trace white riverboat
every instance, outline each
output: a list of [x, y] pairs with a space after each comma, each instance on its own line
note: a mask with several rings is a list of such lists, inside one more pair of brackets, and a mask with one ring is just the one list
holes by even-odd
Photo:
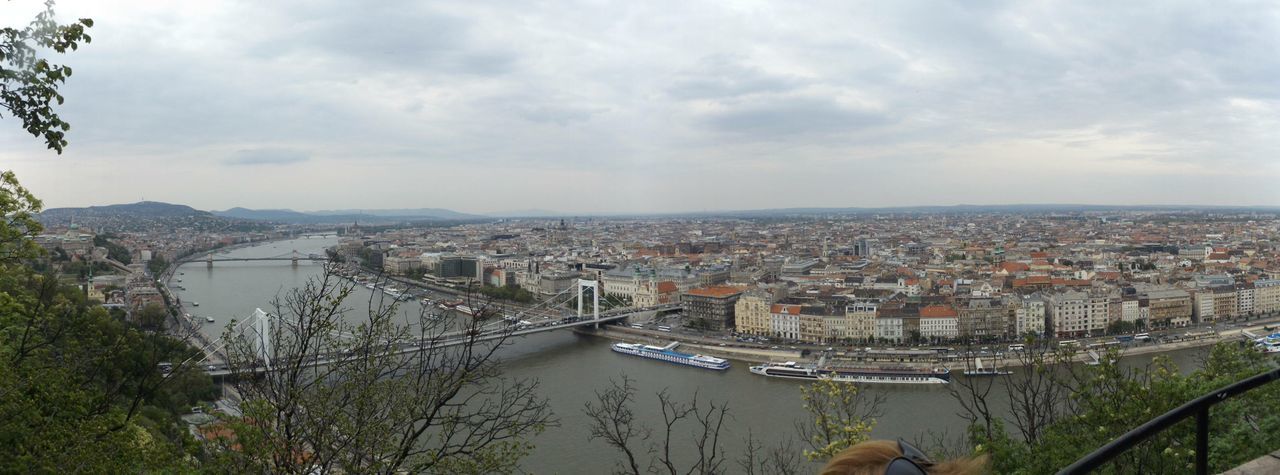
[[748, 369], [755, 374], [764, 376], [791, 379], [811, 380], [828, 379], [841, 382], [876, 384], [945, 384], [950, 382], [950, 371], [945, 368], [922, 369], [910, 368], [867, 368], [821, 367], [817, 365], [803, 365], [792, 362], [752, 366]]
[[730, 365], [728, 360], [699, 354], [689, 354], [674, 351], [674, 347], [679, 344], [674, 342], [664, 347], [640, 344], [622, 343], [616, 343], [612, 345], [612, 350], [619, 353], [673, 363], [714, 370], [727, 370]]

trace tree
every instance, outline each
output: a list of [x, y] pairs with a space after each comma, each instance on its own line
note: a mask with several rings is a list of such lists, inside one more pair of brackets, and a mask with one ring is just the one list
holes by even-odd
[[70, 124], [62, 120], [54, 110], [54, 104], [61, 105], [65, 99], [57, 90], [72, 75], [72, 69], [68, 66], [51, 63], [43, 54], [50, 50], [59, 54], [78, 49], [80, 43], [91, 43], [91, 37], [84, 31], [94, 25], [92, 19], [83, 19], [67, 24], [59, 24], [55, 19], [53, 0], [46, 0], [44, 8], [29, 25], [22, 28], [7, 27], [0, 30], [0, 105], [11, 115], [22, 120], [24, 129], [36, 137], [42, 137], [48, 147], [60, 154], [68, 143], [64, 135], [70, 128]]
[[[372, 297], [367, 306], [368, 317], [357, 318], [345, 305], [353, 286], [328, 271], [273, 301], [272, 330], [266, 335], [233, 332], [230, 326], [224, 336], [237, 392], [241, 395], [243, 416], [229, 420], [237, 449], [217, 452], [219, 471], [260, 473], [486, 473], [514, 471], [520, 458], [531, 448], [526, 439], [555, 422], [545, 400], [537, 395], [537, 382], [502, 376], [496, 354], [506, 341], [506, 330], [488, 333], [479, 319], [455, 320], [421, 312], [407, 323], [397, 304]], [[258, 347], [265, 340], [274, 351], [264, 357]], [[475, 302], [472, 306], [485, 312], [485, 304]]]
[[159, 276], [169, 267], [169, 262], [162, 256], [156, 255], [148, 263], [148, 269], [153, 276]]
[[[608, 445], [623, 454], [625, 460], [619, 463], [615, 473], [637, 475], [644, 472], [679, 474], [705, 474], [724, 473], [725, 454], [720, 442], [721, 429], [728, 413], [728, 405], [713, 401], [703, 404], [696, 393], [688, 403], [676, 401], [666, 389], [657, 393], [658, 407], [663, 419], [662, 426], [655, 430], [636, 421], [633, 410], [636, 389], [632, 380], [624, 375], [620, 381], [612, 380], [609, 388], [596, 392], [596, 402], [586, 402], [584, 412], [590, 419], [590, 440], [601, 439]], [[683, 461], [672, 449], [691, 446], [696, 450]], [[686, 441], [676, 439], [678, 433], [690, 433], [690, 440]], [[685, 426], [692, 426], [687, 432], [683, 430]], [[756, 467], [753, 459], [748, 465]]]
[[110, 316], [102, 307], [88, 304], [79, 289], [60, 283], [54, 276], [37, 274], [24, 267], [0, 265], [0, 392], [0, 472], [36, 473], [67, 470], [105, 473], [174, 471], [182, 465], [188, 439], [183, 430], [175, 431], [173, 413], [152, 404], [164, 394], [188, 394], [184, 402], [197, 393], [171, 392], [167, 385], [177, 377], [192, 383], [208, 377], [201, 374], [191, 375], [189, 366], [178, 364], [166, 375], [156, 369], [160, 361], [188, 361], [195, 350], [181, 341], [147, 332]]
[[18, 182], [15, 174], [10, 171], [0, 172], [0, 236], [0, 265], [8, 264], [21, 259], [29, 259], [40, 255], [42, 250], [33, 239], [43, 228], [34, 216], [42, 209], [42, 203]]
[[169, 314], [168, 310], [164, 305], [152, 302], [145, 305], [138, 313], [138, 324], [145, 328], [158, 329], [162, 329]]
[[1112, 322], [1108, 325], [1106, 330], [1108, 334], [1127, 334], [1135, 332], [1138, 327], [1135, 322], [1117, 320]]
[[[1026, 365], [1018, 369], [1008, 381], [1012, 407], [1011, 417], [994, 416], [987, 423], [979, 413], [968, 416], [980, 422], [971, 425], [970, 442], [977, 452], [991, 454], [992, 470], [997, 473], [1052, 473], [1141, 424], [1196, 397], [1271, 368], [1273, 363], [1249, 346], [1227, 341], [1214, 346], [1199, 370], [1184, 375], [1166, 356], [1157, 356], [1149, 366], [1127, 369], [1117, 364], [1119, 353], [1113, 350], [1096, 366], [1072, 365], [1066, 352], [1035, 351], [1022, 358]], [[1210, 437], [1210, 470], [1218, 473], [1273, 450], [1280, 442], [1280, 386], [1269, 385], [1213, 406]], [[1194, 455], [1194, 424], [1186, 420], [1121, 454], [1102, 470], [1111, 473], [1165, 473], [1190, 471]], [[1012, 425], [1017, 432], [1010, 435], [1005, 426]]]
[[800, 438], [810, 447], [802, 452], [810, 460], [824, 460], [855, 444], [867, 440], [877, 418], [883, 414], [879, 407], [885, 399], [882, 393], [865, 393], [852, 383], [839, 382], [831, 379], [823, 379], [801, 388], [801, 395], [808, 418], [795, 424]]

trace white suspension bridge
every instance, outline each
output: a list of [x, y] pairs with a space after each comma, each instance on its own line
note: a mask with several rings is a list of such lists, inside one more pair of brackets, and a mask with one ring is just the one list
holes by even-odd
[[[599, 281], [579, 280], [577, 284], [533, 306], [521, 309], [513, 315], [503, 315], [492, 309], [482, 308], [480, 318], [491, 321], [481, 325], [460, 330], [432, 335], [428, 341], [417, 340], [401, 342], [390, 353], [403, 354], [422, 350], [425, 344], [430, 349], [450, 347], [468, 343], [477, 343], [591, 325], [597, 328], [602, 324], [639, 316], [651, 316], [680, 309], [680, 304], [665, 304], [640, 308], [632, 307], [612, 309], [600, 313]], [[247, 337], [257, 363], [251, 368], [232, 369], [227, 364], [211, 365], [211, 361], [227, 361], [226, 348], [227, 342], [220, 338], [203, 346], [201, 358], [196, 363], [204, 367], [207, 373], [214, 378], [223, 378], [238, 373], [263, 373], [272, 370], [272, 361], [284, 355], [278, 355], [272, 337], [276, 325], [291, 323], [257, 308], [249, 318], [239, 322], [227, 334]], [[354, 359], [361, 356], [338, 352], [320, 355], [307, 362], [304, 366], [321, 366]], [[564, 313], [562, 306], [576, 299], [576, 315]], [[589, 291], [591, 303], [589, 316], [584, 299], [584, 291]], [[352, 338], [350, 334], [334, 332], [339, 338]]]

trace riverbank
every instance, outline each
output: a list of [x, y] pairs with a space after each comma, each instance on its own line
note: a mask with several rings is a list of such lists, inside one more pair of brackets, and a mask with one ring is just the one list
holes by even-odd
[[[663, 346], [675, 340], [685, 350], [753, 364], [791, 361], [816, 363], [816, 358], [802, 356], [801, 350], [778, 350], [758, 348], [748, 348], [694, 340], [675, 334], [612, 325], [596, 330], [577, 330], [583, 334], [597, 336], [616, 341], [635, 342]], [[1187, 340], [1136, 345], [1120, 348], [1120, 357], [1157, 354], [1210, 346], [1223, 341], [1243, 340], [1243, 330], [1258, 335], [1266, 333], [1263, 326], [1276, 325], [1279, 321], [1258, 322], [1252, 326], [1221, 331], [1210, 336]], [[937, 361], [930, 362], [910, 361], [877, 364], [914, 367], [951, 366], [961, 365], [952, 369], [958, 370], [963, 369], [963, 359], [957, 359], [953, 362]], [[1021, 362], [1013, 358], [997, 358], [983, 356], [983, 360], [987, 367], [1013, 368], [1022, 366]], [[1086, 351], [1080, 351], [1073, 358], [1080, 363], [1093, 363], [1095, 358]], [[862, 363], [873, 366], [878, 363]]]

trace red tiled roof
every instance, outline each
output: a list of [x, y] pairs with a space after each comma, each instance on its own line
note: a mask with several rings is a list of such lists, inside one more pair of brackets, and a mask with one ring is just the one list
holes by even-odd
[[958, 316], [957, 310], [949, 306], [939, 305], [930, 305], [932, 306], [927, 306], [920, 309], [920, 318], [933, 318], [954, 317]]
[[742, 288], [729, 286], [711, 286], [691, 289], [687, 293], [691, 295], [718, 298], [724, 298], [739, 294], [744, 290]]
[[773, 304], [771, 307], [771, 313], [780, 314], [787, 314], [796, 315], [800, 314], [801, 309], [801, 305], [783, 304]]

